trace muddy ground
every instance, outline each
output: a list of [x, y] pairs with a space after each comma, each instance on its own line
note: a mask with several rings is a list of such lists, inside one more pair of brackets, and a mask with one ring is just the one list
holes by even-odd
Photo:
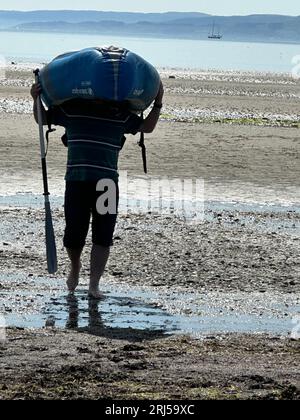
[[16, 330], [8, 330], [8, 344], [0, 350], [1, 366], [0, 399], [122, 399], [289, 399], [300, 399], [299, 376], [299, 342], [283, 339], [241, 335], [210, 337], [203, 340], [194, 340], [188, 337], [161, 337], [157, 334], [131, 330], [83, 330], [78, 332], [47, 329], [33, 332]]

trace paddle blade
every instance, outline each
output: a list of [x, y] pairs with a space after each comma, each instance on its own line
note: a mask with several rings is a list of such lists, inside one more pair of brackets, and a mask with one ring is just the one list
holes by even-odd
[[46, 201], [45, 204], [46, 224], [45, 229], [46, 227], [46, 244], [47, 260], [48, 270], [49, 274], [55, 274], [57, 271], [57, 254], [56, 247], [54, 230], [53, 226], [51, 210], [49, 201]]

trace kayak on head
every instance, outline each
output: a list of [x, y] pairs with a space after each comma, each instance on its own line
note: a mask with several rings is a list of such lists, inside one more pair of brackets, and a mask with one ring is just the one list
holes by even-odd
[[88, 48], [78, 51], [66, 53], [57, 57], [40, 71], [40, 81], [42, 89], [42, 99], [48, 107], [59, 105], [73, 99], [86, 99], [122, 102], [127, 102], [129, 110], [138, 112], [146, 110], [151, 104], [158, 93], [160, 85], [160, 76], [154, 67], [140, 56], [126, 49], [115, 47], [102, 47], [98, 48]]

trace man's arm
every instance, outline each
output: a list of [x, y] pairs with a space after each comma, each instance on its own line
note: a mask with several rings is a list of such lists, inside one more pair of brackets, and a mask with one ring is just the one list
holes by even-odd
[[159, 91], [154, 103], [153, 107], [151, 111], [142, 124], [139, 130], [139, 132], [148, 133], [152, 133], [154, 130], [158, 122], [161, 113], [163, 96], [164, 96], [164, 90], [162, 82], [161, 81]]
[[[41, 92], [41, 88], [40, 84], [33, 84], [31, 88], [31, 95], [34, 101], [33, 110], [35, 120], [38, 124], [38, 118], [37, 103], [39, 96]], [[47, 113], [41, 101], [42, 111], [42, 121], [43, 125], [47, 125]]]

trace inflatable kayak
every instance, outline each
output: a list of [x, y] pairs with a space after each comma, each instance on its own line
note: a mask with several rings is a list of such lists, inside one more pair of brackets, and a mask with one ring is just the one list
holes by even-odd
[[69, 100], [77, 98], [86, 99], [97, 99], [122, 102], [127, 100], [132, 111], [144, 111], [153, 101], [158, 93], [160, 82], [160, 77], [157, 71], [152, 65], [136, 54], [127, 50], [114, 47], [103, 48], [89, 48], [79, 51], [66, 53], [57, 57], [40, 71], [40, 81], [42, 88], [42, 98], [47, 106], [59, 105]]

